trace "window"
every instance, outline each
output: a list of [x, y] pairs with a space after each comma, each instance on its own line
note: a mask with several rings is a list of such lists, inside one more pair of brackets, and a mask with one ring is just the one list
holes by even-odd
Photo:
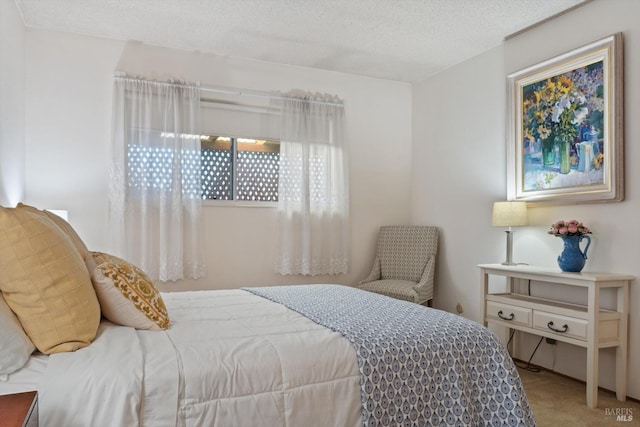
[[226, 136], [202, 136], [202, 195], [204, 200], [234, 200], [241, 201], [274, 202], [278, 201], [278, 182], [280, 141], [230, 137]]
[[[279, 141], [206, 135], [192, 135], [201, 139], [201, 195], [203, 200], [229, 200], [259, 202], [278, 202], [278, 182], [280, 145]], [[159, 147], [144, 148], [138, 145], [129, 145], [128, 152], [129, 186], [133, 188], [161, 188], [170, 187], [171, 183], [164, 178], [160, 179], [156, 172], [171, 168], [173, 163], [173, 151]], [[183, 153], [182, 161], [190, 162], [195, 153]], [[162, 133], [160, 138], [175, 138], [173, 134]]]

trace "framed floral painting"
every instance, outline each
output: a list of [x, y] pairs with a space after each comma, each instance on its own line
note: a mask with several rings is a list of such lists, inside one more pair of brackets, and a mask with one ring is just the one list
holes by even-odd
[[622, 34], [618, 33], [512, 74], [508, 75], [510, 105], [508, 156], [508, 200], [514, 200], [549, 204], [618, 201], [623, 200], [623, 91]]

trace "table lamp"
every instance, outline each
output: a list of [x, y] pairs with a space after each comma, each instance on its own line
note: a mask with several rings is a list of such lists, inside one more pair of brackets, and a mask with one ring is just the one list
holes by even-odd
[[68, 221], [68, 211], [66, 210], [61, 210], [49, 209], [45, 209], [48, 211], [62, 218], [66, 221]]
[[507, 234], [507, 238], [506, 261], [501, 264], [503, 265], [516, 265], [512, 259], [513, 233], [511, 227], [518, 226], [528, 225], [528, 220], [526, 202], [508, 201], [503, 202], [494, 202], [492, 216], [492, 226], [499, 227], [508, 227]]

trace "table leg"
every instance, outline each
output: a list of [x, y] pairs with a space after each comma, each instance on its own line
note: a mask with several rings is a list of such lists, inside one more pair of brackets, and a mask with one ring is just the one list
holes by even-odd
[[616, 396], [619, 401], [625, 401], [627, 389], [627, 359], [628, 355], [627, 351], [628, 323], [628, 310], [629, 306], [628, 283], [625, 283], [624, 286], [617, 288], [617, 311], [621, 313], [619, 333], [619, 344], [616, 350]]
[[588, 308], [589, 316], [587, 328], [587, 361], [586, 384], [586, 392], [587, 406], [592, 409], [597, 408], [598, 392], [598, 372], [599, 352], [598, 341], [599, 301], [599, 289], [595, 286], [588, 288]]

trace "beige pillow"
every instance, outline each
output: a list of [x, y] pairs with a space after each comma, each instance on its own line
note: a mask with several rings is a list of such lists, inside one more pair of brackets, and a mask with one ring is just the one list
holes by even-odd
[[32, 209], [0, 207], [0, 288], [7, 303], [17, 316], [24, 330], [39, 351], [46, 354], [70, 351], [89, 345], [95, 337], [100, 320], [100, 307], [87, 270], [82, 257], [68, 236], [46, 215]]
[[14, 372], [21, 368], [27, 361], [31, 354], [35, 349], [34, 345], [25, 333], [22, 327], [12, 311], [7, 305], [0, 292], [0, 377]]
[[102, 314], [113, 323], [138, 329], [159, 330], [168, 328], [170, 323], [166, 307], [160, 293], [146, 274], [136, 266], [112, 255], [98, 252], [90, 252], [85, 261], [101, 306]]
[[89, 251], [87, 247], [77, 233], [67, 221], [61, 217], [49, 211], [44, 210], [40, 210], [34, 207], [22, 203], [18, 203], [17, 208], [29, 210], [46, 216], [62, 230], [70, 239], [82, 257], [84, 259]]

